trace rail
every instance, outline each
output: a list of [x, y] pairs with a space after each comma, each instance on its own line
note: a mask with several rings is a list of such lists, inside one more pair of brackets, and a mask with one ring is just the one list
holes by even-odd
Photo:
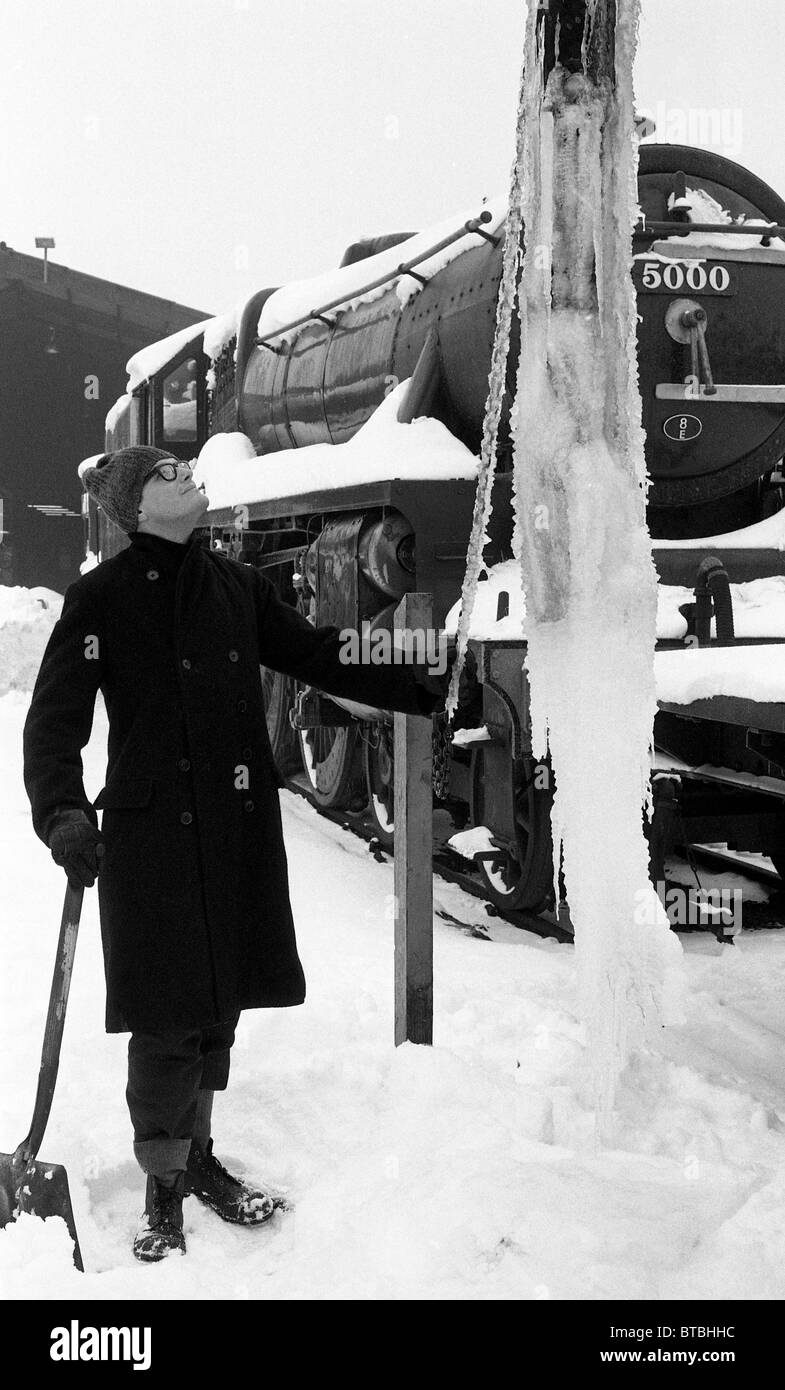
[[653, 236], [674, 235], [686, 236], [695, 232], [704, 233], [719, 233], [726, 235], [760, 236], [762, 241], [768, 241], [772, 236], [785, 237], [785, 226], [773, 223], [737, 224], [727, 224], [697, 223], [680, 221], [662, 222], [648, 222], [644, 221], [635, 227], [633, 234], [634, 239], [648, 239]]

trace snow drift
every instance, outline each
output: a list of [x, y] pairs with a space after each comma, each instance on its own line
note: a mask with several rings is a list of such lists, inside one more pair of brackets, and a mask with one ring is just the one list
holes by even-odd
[[62, 608], [63, 596], [47, 588], [0, 587], [0, 697], [13, 690], [28, 691], [32, 690], [47, 641]]

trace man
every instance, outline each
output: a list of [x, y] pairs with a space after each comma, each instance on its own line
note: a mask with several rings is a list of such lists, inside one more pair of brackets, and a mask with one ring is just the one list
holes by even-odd
[[[155, 448], [129, 447], [104, 456], [85, 475], [83, 485], [130, 538], [130, 546], [71, 585], [39, 671], [24, 732], [25, 776], [35, 828], [73, 883], [98, 884], [109, 1032], [130, 1032], [127, 1099], [134, 1131], [134, 1153], [147, 1178], [145, 1217], [134, 1241], [134, 1254], [147, 1262], [184, 1249], [182, 1196], [193, 1193], [226, 1220], [247, 1224], [263, 1223], [274, 1210], [273, 1198], [227, 1174], [212, 1152], [211, 1110], [214, 1091], [226, 1088], [235, 1027], [242, 1009], [293, 1006], [304, 1001], [305, 985], [293, 930], [278, 795], [280, 782], [267, 735], [259, 663], [335, 694], [414, 714], [429, 715], [438, 698], [405, 667], [349, 667], [340, 660], [340, 636], [335, 628], [315, 628], [279, 598], [262, 573], [204, 548], [193, 534], [209, 504], [186, 465]], [[83, 786], [81, 751], [89, 739], [96, 693], [101, 689], [109, 717], [107, 783], [92, 806]], [[95, 809], [104, 812], [100, 833]]]

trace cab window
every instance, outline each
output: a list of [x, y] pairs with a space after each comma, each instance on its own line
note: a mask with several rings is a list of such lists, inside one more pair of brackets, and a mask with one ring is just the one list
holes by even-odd
[[163, 379], [162, 387], [163, 409], [163, 441], [169, 443], [197, 441], [197, 362], [195, 358], [191, 358], [179, 365]]

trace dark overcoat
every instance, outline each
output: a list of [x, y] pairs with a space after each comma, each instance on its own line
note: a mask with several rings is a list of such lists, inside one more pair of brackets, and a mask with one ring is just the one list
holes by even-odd
[[[247, 1008], [298, 1005], [306, 993], [291, 914], [278, 793], [281, 784], [267, 734], [259, 663], [329, 692], [405, 712], [427, 714], [435, 699], [406, 667], [347, 666], [339, 660], [340, 638], [336, 628], [315, 628], [279, 598], [262, 573], [207, 550], [193, 538], [186, 548], [150, 535], [135, 535], [132, 545], [71, 585], [42, 661], [24, 731], [25, 777], [36, 831], [46, 843], [58, 809], [82, 808], [95, 823], [102, 808], [105, 849], [98, 885], [107, 996], [107, 1032], [206, 1027]], [[90, 737], [96, 692], [101, 688], [109, 717], [107, 781], [93, 808], [84, 791], [81, 751]]]

